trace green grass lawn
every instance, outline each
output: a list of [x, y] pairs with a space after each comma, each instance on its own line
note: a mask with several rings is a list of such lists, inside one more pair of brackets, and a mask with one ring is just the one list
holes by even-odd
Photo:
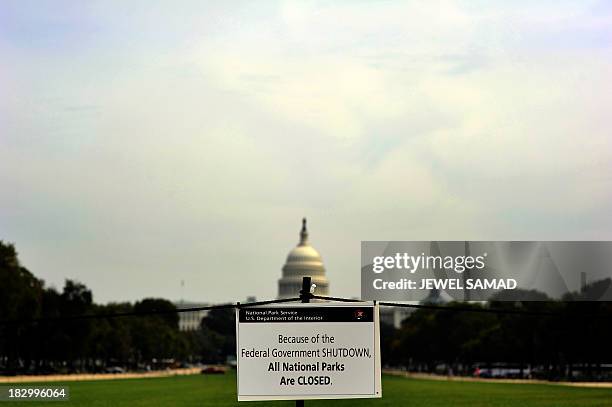
[[[383, 399], [349, 400], [326, 400], [306, 401], [306, 406], [418, 406], [437, 407], [464, 406], [468, 407], [491, 406], [503, 407], [580, 406], [612, 406], [612, 389], [591, 389], [537, 384], [507, 384], [421, 380], [390, 376], [383, 376]], [[240, 404], [236, 401], [236, 378], [234, 373], [220, 376], [207, 376], [201, 375], [160, 378], [78, 382], [66, 383], [70, 390], [70, 401], [50, 403], [68, 407], [79, 406], [235, 406]], [[50, 406], [49, 402], [0, 402], [0, 407], [19, 406]], [[293, 406], [295, 402], [243, 402], [239, 405], [255, 406], [269, 405], [276, 406]]]

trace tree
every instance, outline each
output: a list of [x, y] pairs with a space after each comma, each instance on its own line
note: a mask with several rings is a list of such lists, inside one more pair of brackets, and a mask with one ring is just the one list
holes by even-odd
[[[38, 279], [29, 271], [20, 264], [14, 245], [0, 241], [0, 314], [4, 320], [19, 320], [35, 318], [40, 315], [44, 283]], [[28, 339], [32, 337], [32, 325], [15, 324], [8, 326], [0, 326], [0, 363], [4, 357], [4, 363], [9, 370], [19, 369], [20, 355], [30, 359], [30, 344]]]
[[231, 355], [235, 355], [236, 350], [235, 331], [235, 311], [232, 309], [212, 309], [202, 321], [200, 332], [200, 348], [202, 357], [204, 360], [216, 363], [223, 363]]
[[130, 318], [130, 330], [136, 355], [136, 359], [138, 363], [150, 362], [153, 359], [166, 359], [173, 358], [177, 348], [178, 336], [178, 316], [175, 305], [168, 300], [155, 298], [149, 298], [135, 303], [134, 308], [134, 312], [149, 313], [154, 313], [151, 315]]

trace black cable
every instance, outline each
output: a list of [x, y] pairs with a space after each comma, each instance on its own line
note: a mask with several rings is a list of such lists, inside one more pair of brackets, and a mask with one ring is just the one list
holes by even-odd
[[362, 302], [363, 300], [351, 298], [334, 297], [328, 296], [312, 295], [312, 297], [310, 298], [319, 299], [342, 302]]
[[132, 311], [128, 312], [93, 314], [53, 317], [44, 317], [28, 319], [14, 320], [4, 320], [0, 321], [0, 326], [5, 325], [13, 325], [37, 323], [56, 322], [65, 322], [79, 320], [100, 319], [120, 317], [159, 315], [187, 312], [202, 311], [217, 309], [228, 309], [243, 308], [278, 303], [294, 302], [301, 301], [299, 297], [294, 298], [271, 300], [247, 303], [237, 304], [232, 303], [197, 307], [163, 310], [154, 310], [143, 312]]
[[446, 311], [469, 312], [504, 314], [524, 315], [535, 316], [569, 316], [568, 314], [562, 313], [557, 313], [549, 311], [543, 311], [515, 310], [495, 308], [475, 308], [459, 307], [439, 306], [423, 304], [408, 304], [404, 303], [378, 302], [382, 306], [397, 307], [421, 309], [438, 310]]
[[612, 318], [612, 315], [608, 314], [579, 313], [565, 312], [541, 311], [536, 311], [512, 309], [490, 308], [473, 308], [450, 306], [439, 306], [423, 304], [410, 304], [386, 302], [379, 302], [380, 306], [399, 307], [406, 307], [420, 309], [425, 309], [447, 311], [469, 312], [503, 314], [513, 315], [536, 316], [569, 317], [579, 317], [602, 318]]
[[[423, 304], [393, 303], [395, 302], [382, 302], [378, 301], [379, 305], [383, 306], [392, 307], [424, 309], [443, 311], [472, 312], [516, 315], [535, 316], [577, 317], [611, 318], [611, 315], [595, 314], [560, 313], [549, 311], [538, 311], [502, 309], [498, 308], [481, 308], [440, 306]], [[360, 302], [363, 300], [336, 297], [313, 295], [312, 298], [319, 299], [343, 302]]]
[[[94, 314], [54, 317], [46, 317], [17, 320], [6, 320], [0, 321], [0, 326], [37, 323], [58, 322], [63, 322], [79, 320], [100, 319], [120, 317], [141, 316], [212, 310], [217, 309], [236, 309], [273, 304], [295, 302], [301, 301], [300, 297], [293, 298], [270, 300], [247, 303], [232, 303], [198, 307], [164, 310], [155, 310], [144, 312], [139, 312], [133, 311], [116, 313]], [[478, 308], [439, 306], [435, 305], [385, 302], [379, 302], [380, 306], [405, 308], [424, 309], [443, 311], [470, 312], [517, 315], [536, 316], [577, 317], [611, 318], [611, 315], [595, 314], [560, 313], [549, 311], [538, 311], [502, 309], [498, 308]], [[338, 297], [324, 296], [310, 294], [308, 298], [342, 302], [360, 302], [363, 300]]]

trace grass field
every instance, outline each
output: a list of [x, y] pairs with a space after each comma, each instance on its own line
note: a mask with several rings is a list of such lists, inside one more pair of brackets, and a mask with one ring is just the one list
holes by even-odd
[[[386, 406], [441, 407], [462, 406], [469, 407], [492, 406], [496, 407], [591, 406], [612, 406], [612, 389], [591, 389], [539, 384], [507, 384], [468, 382], [452, 382], [428, 380], [420, 380], [391, 376], [383, 376], [383, 398], [364, 400], [327, 400], [307, 401], [305, 406]], [[240, 405], [236, 400], [235, 373], [222, 376], [206, 376], [200, 375], [159, 378], [80, 382], [66, 383], [70, 390], [70, 401], [53, 403], [67, 407], [78, 406], [205, 406], [222, 407]], [[295, 402], [242, 402], [240, 406], [292, 406]], [[39, 405], [49, 407], [49, 402], [0, 402], [1, 407]]]

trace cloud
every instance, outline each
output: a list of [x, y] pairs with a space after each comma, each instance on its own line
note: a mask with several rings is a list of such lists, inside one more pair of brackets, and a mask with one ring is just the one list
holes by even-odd
[[[9, 194], [0, 196], [0, 220], [7, 239], [16, 241], [26, 266], [56, 285], [66, 276], [82, 278], [104, 300], [159, 295], [178, 298], [180, 278], [187, 281], [187, 298], [219, 301], [254, 294], [271, 298], [285, 254], [294, 243], [301, 216], [311, 217], [313, 241], [326, 261], [335, 295], [355, 295], [359, 290], [359, 241], [371, 239], [542, 239], [609, 238], [611, 225], [603, 219], [612, 201], [608, 107], [612, 103], [609, 13], [589, 3], [561, 2], [529, 4], [442, 1], [406, 4], [402, 2], [348, 3], [289, 2], [227, 5], [154, 3], [89, 3], [76, 9], [60, 4], [53, 9], [12, 7], [10, 14], [15, 23], [1, 28], [0, 49], [7, 62], [0, 76], [4, 96], [0, 99], [0, 177]], [[238, 291], [218, 286], [220, 274], [228, 286], [238, 287]]]

